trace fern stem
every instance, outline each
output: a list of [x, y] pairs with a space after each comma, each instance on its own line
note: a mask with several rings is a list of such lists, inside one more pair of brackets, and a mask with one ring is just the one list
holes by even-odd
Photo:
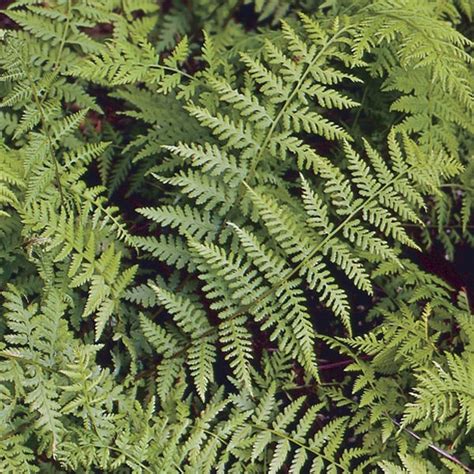
[[54, 374], [58, 374], [58, 372], [50, 367], [44, 365], [34, 360], [25, 358], [19, 355], [17, 355], [3, 351], [0, 351], [0, 357], [5, 359], [14, 360], [19, 361], [17, 362], [22, 362], [28, 365], [33, 365], [40, 368], [45, 371]]
[[[409, 228], [422, 228], [439, 229], [440, 225], [430, 224], [404, 224], [404, 227]], [[464, 229], [462, 228], [473, 229], [474, 225], [469, 225], [465, 227], [461, 225], [445, 225], [447, 226], [442, 226], [444, 230], [445, 229]]]
[[55, 62], [53, 66], [53, 71], [57, 70], [59, 66], [61, 57], [65, 46], [67, 34], [69, 30], [72, 13], [72, 0], [67, 0], [67, 14], [66, 12], [67, 17], [66, 22], [61, 39], [60, 45], [57, 56]]
[[[330, 369], [345, 367], [349, 365], [354, 362], [352, 359], [346, 359], [348, 360], [344, 360], [320, 365], [318, 367], [319, 370], [332, 370]], [[360, 357], [363, 359], [369, 359], [369, 355], [365, 357]]]
[[204, 429], [201, 430], [201, 431], [213, 437], [218, 440], [223, 444], [226, 444], [226, 440], [225, 440], [216, 434], [208, 430]]
[[128, 458], [139, 466], [146, 472], [153, 474], [153, 471], [143, 464], [141, 462], [128, 452], [126, 452], [120, 449], [115, 447], [97, 444], [93, 444], [93, 446], [98, 448], [105, 449], [116, 452]]
[[49, 153], [54, 167], [55, 177], [57, 184], [60, 197], [61, 204], [65, 207], [65, 199], [62, 186], [60, 179], [60, 175], [59, 164], [55, 155], [52, 141], [47, 124], [46, 116], [41, 102], [39, 98], [39, 92], [34, 81], [31, 76], [28, 68], [25, 64], [22, 56], [20, 55], [20, 59], [22, 63], [24, 70], [32, 91], [33, 99], [38, 109], [40, 115], [41, 127], [45, 134], [48, 144]]
[[286, 434], [262, 425], [248, 424], [257, 430], [266, 431], [278, 437], [296, 445], [329, 462], [333, 465], [339, 467], [344, 473], [344, 467], [336, 461], [326, 456], [319, 451], [317, 451]]
[[294, 98], [298, 93], [301, 87], [312, 69], [317, 62], [326, 51], [339, 36], [347, 31], [348, 27], [344, 27], [336, 33], [333, 36], [321, 49], [308, 66], [305, 71], [301, 76], [299, 80], [281, 108], [274, 120], [273, 120], [269, 130], [264, 139], [258, 153], [253, 161], [247, 177], [247, 181], [251, 181], [256, 171], [256, 168], [272, 137], [276, 127]]
[[[472, 469], [466, 465], [460, 460], [445, 450], [432, 443], [429, 443], [428, 446], [440, 455], [463, 468], [466, 472], [472, 474], [474, 473], [474, 469]], [[416, 433], [411, 430], [407, 428], [402, 426], [401, 423], [390, 417], [391, 422], [402, 430], [418, 441], [421, 441], [423, 438]]]
[[194, 76], [191, 75], [179, 69], [168, 66], [156, 64], [157, 65], [150, 65], [150, 68], [153, 68], [160, 69], [172, 72], [177, 73], [188, 79], [193, 80], [194, 80]]

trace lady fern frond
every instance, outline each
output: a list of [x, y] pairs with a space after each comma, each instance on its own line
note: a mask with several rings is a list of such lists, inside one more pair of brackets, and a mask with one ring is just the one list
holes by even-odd
[[0, 471], [5, 472], [269, 473], [470, 472], [474, 459], [473, 360], [474, 328], [467, 262], [474, 240], [470, 220], [473, 202], [471, 8], [468, 1], [351, 0], [237, 0], [178, 2], [95, 0], [13, 0], [0, 7], [0, 262]]

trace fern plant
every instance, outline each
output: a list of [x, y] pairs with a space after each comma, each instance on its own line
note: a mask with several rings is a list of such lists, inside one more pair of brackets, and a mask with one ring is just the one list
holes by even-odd
[[[427, 304], [417, 313], [405, 303], [396, 314], [380, 307], [384, 318], [383, 323], [373, 332], [350, 340], [330, 339], [329, 343], [350, 356], [355, 361], [345, 369], [358, 375], [354, 379], [352, 392], [358, 398], [350, 400], [340, 391], [335, 391], [330, 396], [343, 406], [355, 404], [359, 406], [358, 413], [351, 422], [355, 429], [364, 435], [366, 448], [400, 451], [402, 464], [409, 469], [411, 462], [403, 460], [410, 442], [418, 441], [417, 451], [423, 453], [425, 457], [416, 456], [420, 467], [436, 453], [442, 453], [444, 464], [457, 472], [468, 471], [473, 459], [468, 447], [472, 444], [472, 350], [472, 317], [465, 293], [460, 293], [457, 307], [444, 297]], [[452, 324], [459, 324], [459, 333], [455, 337], [450, 333]], [[418, 304], [415, 294], [408, 298], [412, 306]], [[452, 451], [462, 453], [461, 459], [452, 455]], [[450, 353], [454, 345], [459, 355]], [[370, 357], [370, 361], [363, 361], [364, 353]], [[422, 467], [430, 473], [435, 467]], [[454, 440], [444, 447], [447, 439]], [[405, 439], [399, 437], [401, 432], [405, 434]]]
[[[284, 88], [286, 78], [278, 76], [250, 58], [244, 58], [250, 65], [249, 77], [262, 86], [263, 100], [268, 100], [267, 109], [254, 101], [246, 103], [245, 98], [251, 96], [220, 84], [217, 92], [242, 118], [232, 120], [230, 113], [213, 115], [201, 107], [189, 105], [188, 109], [224, 146], [211, 143], [180, 145], [166, 148], [191, 166], [181, 170], [171, 178], [157, 176], [159, 181], [179, 187], [182, 196], [193, 201], [175, 207], [145, 208], [140, 211], [145, 217], [178, 230], [177, 249], [169, 254], [170, 237], [160, 239], [138, 238], [136, 244], [172, 262], [188, 240], [189, 262], [198, 269], [206, 285], [203, 289], [214, 302], [211, 307], [219, 312], [221, 340], [238, 377], [248, 386], [249, 382], [250, 336], [245, 327], [248, 313], [266, 329], [277, 326], [269, 338], [276, 340], [282, 336], [281, 350], [290, 350], [307, 370], [316, 375], [313, 332], [304, 304], [301, 281], [338, 315], [350, 332], [348, 297], [329, 271], [328, 263], [341, 270], [362, 290], [372, 294], [371, 285], [361, 252], [371, 252], [383, 260], [397, 258], [386, 238], [412, 247], [417, 246], [404, 231], [401, 221], [417, 222], [416, 207], [422, 205], [422, 198], [410, 181], [425, 189], [436, 188], [438, 179], [457, 174], [458, 165], [448, 157], [434, 159], [426, 170], [427, 159], [420, 157], [421, 150], [406, 138], [405, 147], [408, 156], [404, 157], [394, 134], [389, 137], [390, 158], [394, 163], [392, 171], [380, 155], [366, 143], [365, 147], [373, 170], [353, 149], [346, 140], [344, 146], [346, 161], [352, 180], [348, 181], [338, 167], [319, 155], [296, 135], [300, 128], [297, 117], [304, 117], [306, 129], [329, 139], [348, 137], [342, 129], [330, 124], [319, 114], [312, 115], [306, 106], [299, 110], [299, 95], [303, 96], [306, 75], [324, 75], [319, 66], [315, 48], [299, 78], [295, 67], [293, 87]], [[298, 203], [278, 178], [291, 170], [304, 172], [308, 169], [320, 175], [319, 185], [325, 192], [329, 205], [302, 176], [303, 204]], [[327, 91], [329, 104], [353, 105], [336, 92]], [[297, 46], [296, 33], [286, 25], [285, 32], [292, 48]], [[218, 239], [220, 246], [198, 243], [196, 239]], [[231, 238], [232, 253], [228, 256], [222, 246]], [[268, 131], [253, 130], [252, 121], [258, 126], [267, 122]], [[315, 36], [315, 25], [306, 17], [306, 28]], [[239, 242], [224, 228], [229, 220]], [[313, 89], [325, 97], [324, 87], [311, 85]], [[274, 102], [284, 104], [275, 112]], [[299, 45], [298, 53], [303, 54], [303, 46]], [[287, 126], [297, 129], [289, 133]], [[376, 230], [386, 237], [377, 237]], [[258, 221], [267, 228], [264, 232]], [[218, 215], [211, 221], [211, 213]]]
[[420, 254], [439, 242], [453, 259], [463, 243], [471, 244], [472, 172], [472, 43], [468, 38], [473, 7], [468, 1], [396, 0], [359, 1], [245, 0], [174, 2], [100, 0], [14, 0], [0, 10], [0, 61], [0, 467], [2, 472], [266, 473], [473, 472], [474, 335], [468, 283], [458, 289], [422, 268]]

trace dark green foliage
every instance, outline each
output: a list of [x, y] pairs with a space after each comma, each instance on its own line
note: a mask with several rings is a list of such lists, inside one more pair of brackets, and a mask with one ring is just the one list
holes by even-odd
[[474, 243], [471, 215], [474, 201], [472, 58], [472, 1], [398, 0], [359, 1], [249, 0], [157, 2], [153, 0], [15, 0], [1, 10], [0, 69], [0, 472], [339, 473], [406, 473], [472, 472], [474, 461], [474, 321], [467, 288], [455, 288], [419, 267], [419, 254], [440, 245], [449, 259]]

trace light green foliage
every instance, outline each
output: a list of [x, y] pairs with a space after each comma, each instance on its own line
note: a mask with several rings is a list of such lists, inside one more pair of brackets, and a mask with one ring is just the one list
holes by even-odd
[[[454, 306], [444, 298], [437, 299], [434, 305], [427, 304], [416, 313], [404, 302], [398, 312], [391, 312], [382, 307], [374, 309], [381, 312], [384, 322], [372, 333], [352, 339], [327, 339], [333, 347], [338, 347], [354, 359], [354, 363], [347, 367], [347, 371], [357, 373], [352, 390], [358, 395], [356, 402], [341, 397], [341, 393], [334, 392], [332, 396], [343, 406], [349, 404], [358, 406], [359, 414], [351, 420], [352, 426], [361, 433], [366, 433], [366, 448], [381, 441], [387, 446], [396, 441], [402, 454], [407, 451], [406, 440], [396, 440], [396, 433], [400, 429], [419, 441], [421, 449], [439, 449], [438, 445], [446, 438], [455, 439], [456, 451], [463, 454], [466, 465], [470, 465], [467, 447], [472, 443], [472, 401], [474, 396], [472, 378], [472, 316], [464, 293], [460, 293], [458, 305]], [[448, 322], [453, 316], [460, 329], [455, 341], [446, 341]], [[416, 298], [416, 283], [411, 283], [407, 289], [411, 287], [406, 296], [412, 305]], [[459, 355], [450, 354], [452, 343], [458, 344]], [[452, 472], [464, 472], [454, 463]], [[441, 452], [449, 459], [449, 453], [454, 447]], [[402, 455], [402, 464], [411, 472], [406, 462]], [[364, 355], [370, 356], [370, 363], [363, 360]], [[424, 468], [428, 473], [433, 471], [433, 466]], [[388, 469], [388, 463], [381, 463], [384, 467]], [[426, 465], [419, 459], [420, 466]]]
[[0, 472], [266, 473], [471, 472], [474, 464], [474, 317], [466, 288], [455, 289], [417, 266], [417, 256], [438, 240], [453, 259], [459, 244], [472, 245], [473, 169], [472, 43], [469, 38], [472, 1], [398, 0], [356, 1], [254, 0], [171, 2], [148, 0], [17, 0], [2, 9], [0, 37]]

